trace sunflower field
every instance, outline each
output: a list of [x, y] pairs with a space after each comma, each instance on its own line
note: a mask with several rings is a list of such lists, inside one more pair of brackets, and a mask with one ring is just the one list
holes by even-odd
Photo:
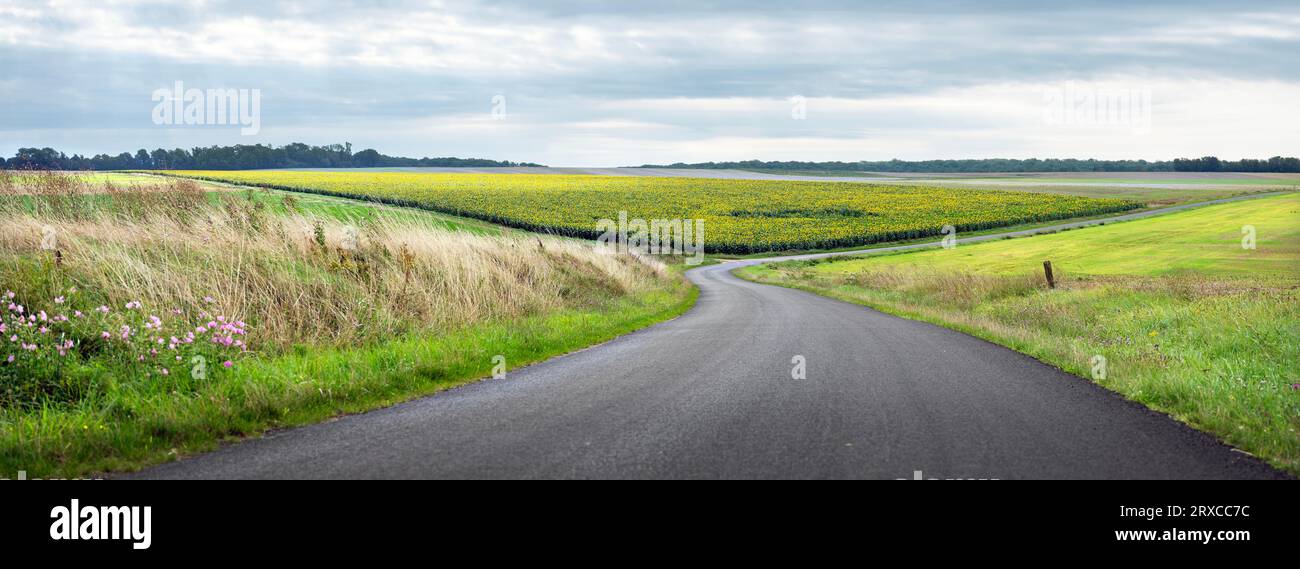
[[705, 247], [709, 253], [745, 253], [836, 248], [941, 235], [943, 226], [952, 225], [961, 233], [1021, 224], [1121, 212], [1141, 207], [1141, 203], [1125, 200], [991, 190], [885, 185], [828, 181], [748, 180], [584, 175], [464, 174], [395, 172], [229, 171], [172, 171], [164, 174], [235, 184], [340, 196], [426, 209], [485, 220], [523, 229], [576, 237], [597, 238], [600, 219], [616, 220], [623, 211], [632, 219], [705, 220]]

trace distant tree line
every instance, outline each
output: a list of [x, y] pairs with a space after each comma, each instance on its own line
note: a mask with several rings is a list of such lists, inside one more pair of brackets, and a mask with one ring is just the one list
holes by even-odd
[[733, 169], [748, 170], [829, 171], [860, 172], [914, 173], [1093, 172], [1233, 172], [1300, 173], [1300, 158], [1277, 156], [1266, 160], [1248, 159], [1230, 161], [1211, 156], [1191, 159], [1176, 159], [1171, 161], [1068, 159], [974, 159], [959, 160], [826, 162], [765, 161], [713, 162], [691, 164], [679, 163], [668, 165], [647, 165], [642, 167], [657, 168]]
[[156, 170], [173, 169], [236, 170], [285, 168], [436, 167], [496, 167], [541, 166], [537, 164], [481, 159], [441, 158], [409, 158], [388, 156], [369, 148], [353, 153], [351, 143], [311, 146], [300, 142], [283, 146], [255, 145], [216, 146], [168, 150], [159, 148], [150, 152], [142, 148], [133, 154], [125, 152], [117, 155], [100, 154], [88, 157], [77, 154], [70, 156], [50, 148], [20, 148], [12, 159], [0, 158], [0, 167], [12, 169], [102, 170]]

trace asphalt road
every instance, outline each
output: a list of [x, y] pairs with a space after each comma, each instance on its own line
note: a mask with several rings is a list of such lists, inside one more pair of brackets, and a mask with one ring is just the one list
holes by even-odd
[[[141, 478], [914, 478], [1052, 478], [1233, 479], [1285, 477], [1266, 465], [1207, 436], [1085, 381], [1012, 351], [960, 333], [803, 292], [742, 281], [729, 272], [747, 261], [698, 268], [687, 274], [701, 289], [698, 305], [682, 317], [590, 349], [510, 372], [505, 379], [484, 381], [381, 410], [272, 434], [135, 474]], [[795, 355], [806, 360], [806, 379], [792, 379]]]

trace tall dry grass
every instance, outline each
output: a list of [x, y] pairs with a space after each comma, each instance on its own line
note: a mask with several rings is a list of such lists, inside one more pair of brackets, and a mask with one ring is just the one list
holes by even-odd
[[969, 272], [952, 272], [929, 269], [907, 268], [891, 268], [857, 272], [844, 278], [843, 283], [881, 290], [891, 290], [917, 294], [936, 299], [946, 304], [969, 308], [985, 301], [1024, 295], [1043, 287], [1042, 279], [1031, 274], [1017, 275], [986, 275]]
[[58, 282], [64, 287], [68, 282], [116, 307], [135, 300], [156, 311], [211, 312], [250, 323], [250, 345], [283, 350], [296, 345], [354, 345], [380, 341], [415, 331], [447, 331], [482, 321], [528, 316], [558, 309], [589, 306], [659, 285], [671, 275], [654, 259], [604, 254], [584, 243], [568, 240], [518, 236], [481, 236], [426, 226], [411, 218], [378, 218], [359, 227], [305, 213], [273, 215], [258, 203], [231, 193], [215, 206], [193, 182], [181, 181], [145, 191], [79, 187], [54, 175], [38, 174], [37, 185], [16, 189], [12, 175], [0, 181], [0, 285], [39, 298], [51, 292], [39, 290], [47, 278], [18, 282], [33, 259], [42, 257], [42, 239], [53, 229], [61, 259]]
[[52, 171], [11, 171], [0, 169], [0, 214], [29, 214], [45, 220], [69, 221], [90, 220], [111, 216], [126, 219], [160, 215], [182, 222], [209, 204], [208, 192], [196, 182], [188, 180], [172, 180], [151, 184], [120, 186], [108, 181], [96, 182], [82, 175]]

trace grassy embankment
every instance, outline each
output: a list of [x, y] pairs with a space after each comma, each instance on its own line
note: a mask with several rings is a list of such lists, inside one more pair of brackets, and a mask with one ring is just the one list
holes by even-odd
[[419, 212], [378, 213], [372, 208], [334, 200], [243, 192], [215, 192], [188, 181], [113, 187], [68, 176], [0, 177], [0, 323], [0, 472], [46, 477], [129, 469], [216, 447], [219, 441], [378, 407], [489, 376], [502, 359], [507, 370], [594, 344], [681, 313], [691, 305], [694, 293], [674, 269], [648, 259], [603, 254], [580, 242], [504, 232], [470, 221], [483, 231], [448, 230], [449, 217]]
[[[1300, 474], [1300, 285], [1300, 193], [1218, 205], [1147, 219], [1040, 236], [911, 253], [756, 266], [737, 273], [759, 282], [795, 287], [957, 329], [1007, 346], [1084, 377], [1217, 436], [1292, 473]], [[1047, 290], [1041, 263], [1051, 259], [1060, 282], [1057, 290]], [[1256, 249], [1243, 248], [1244, 226], [1255, 228]]]

